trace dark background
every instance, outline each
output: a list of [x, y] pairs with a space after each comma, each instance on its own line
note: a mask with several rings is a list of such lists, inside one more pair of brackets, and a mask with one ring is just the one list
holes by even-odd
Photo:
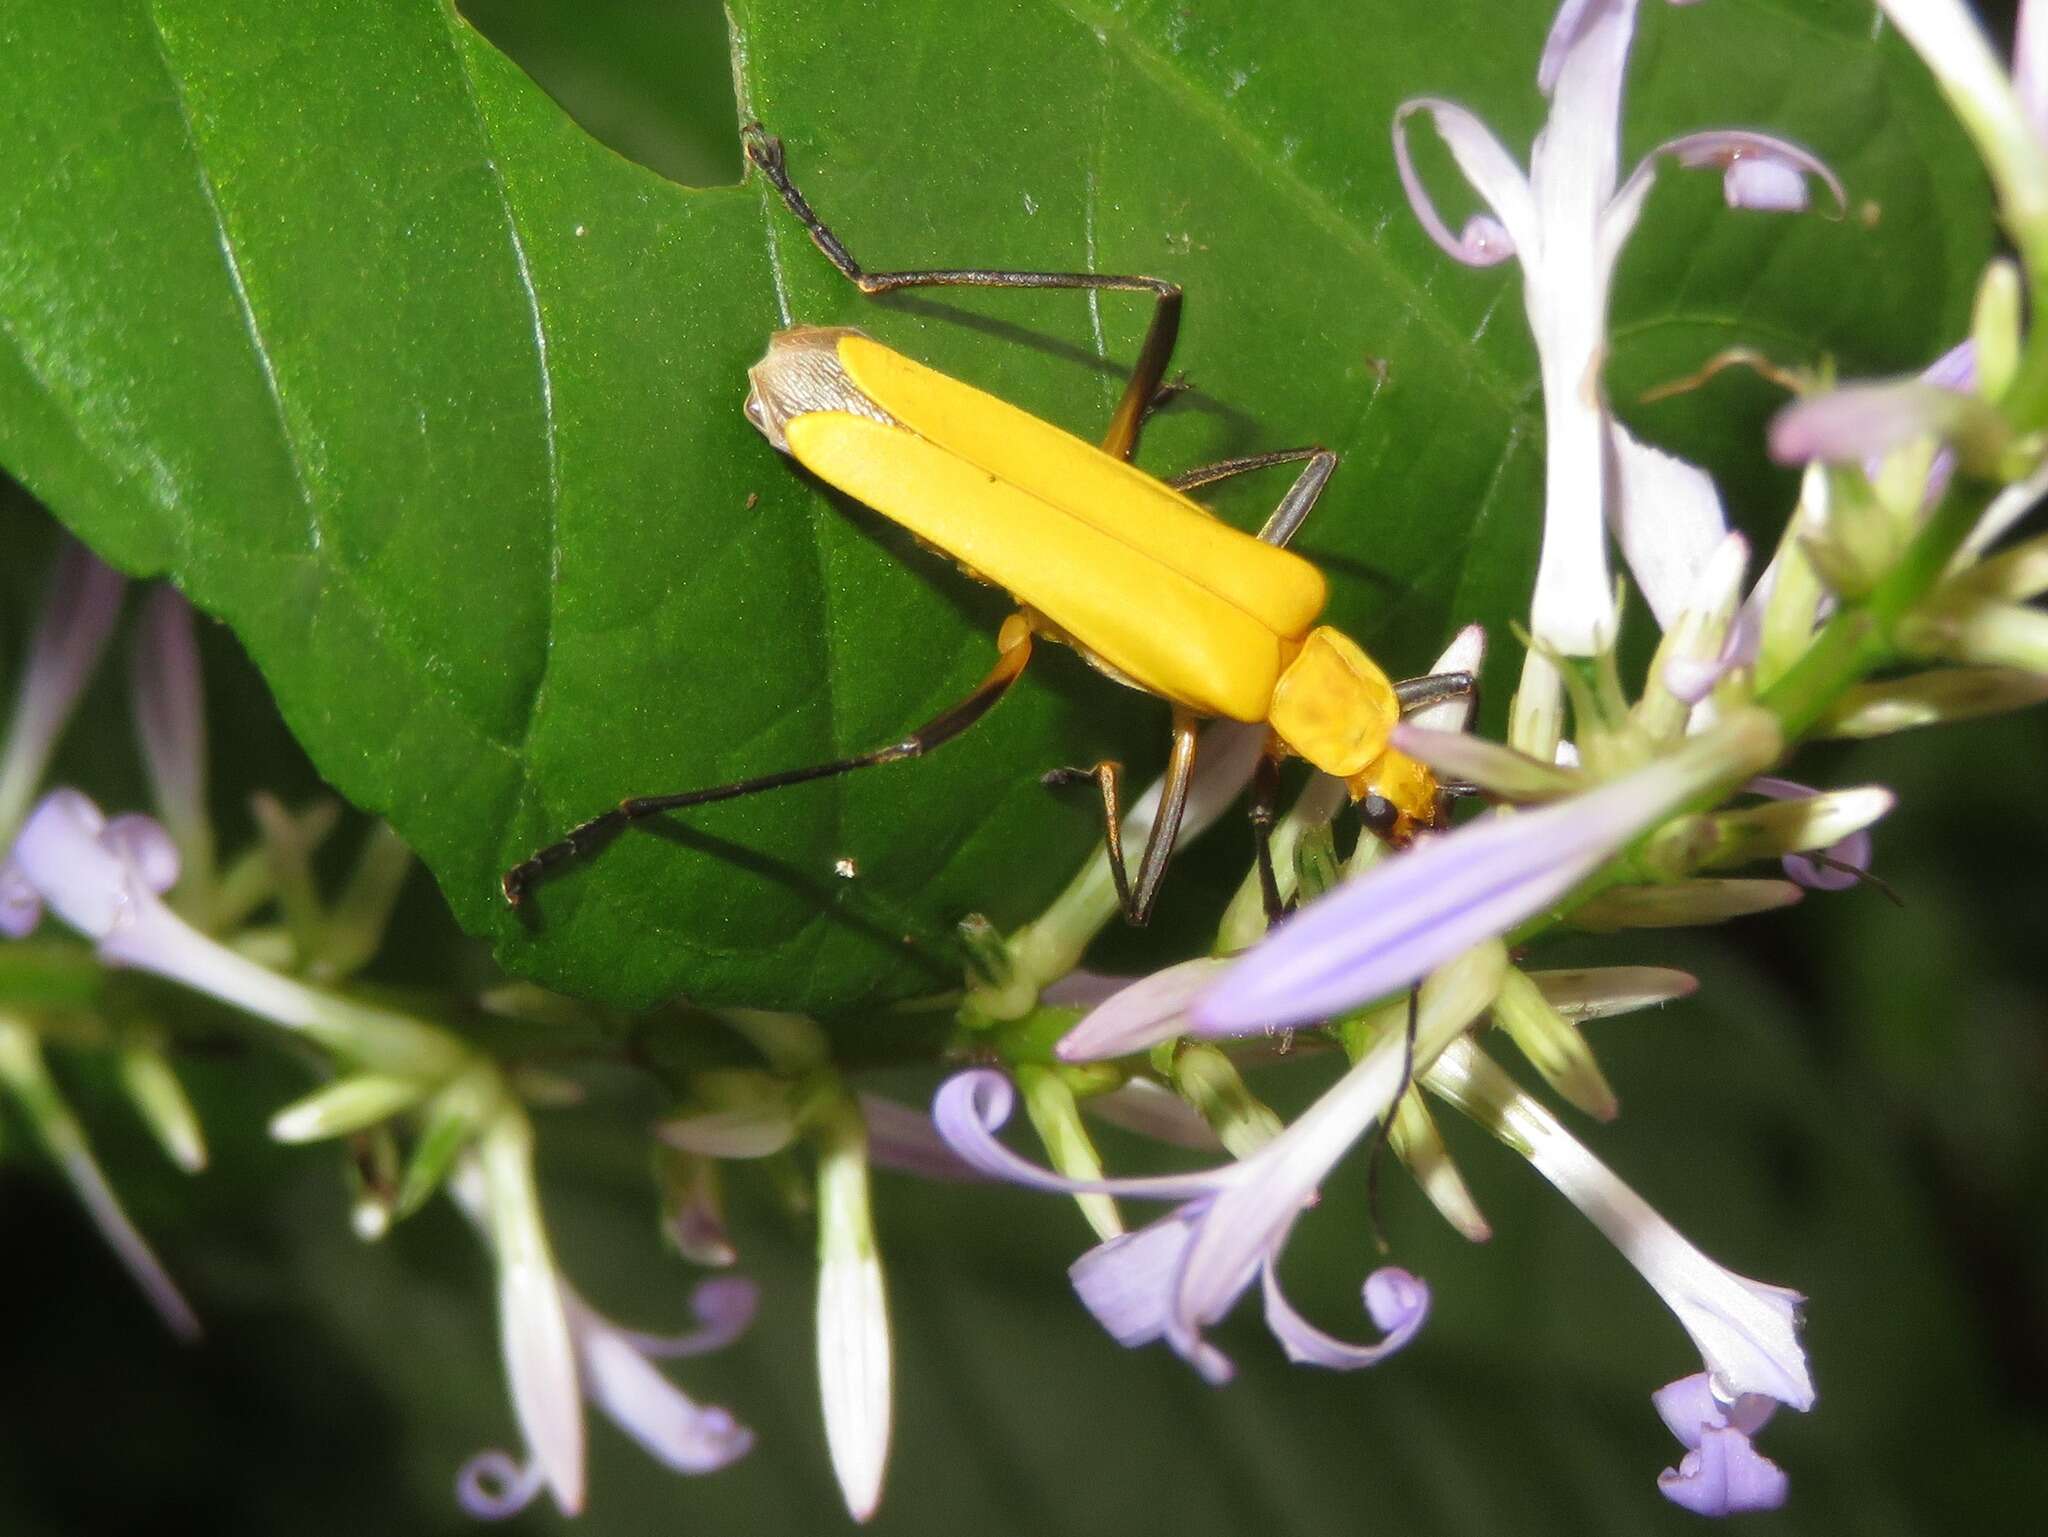
[[[1794, 1476], [1793, 1506], [1748, 1529], [1883, 1532], [2032, 1528], [2048, 1462], [2048, 1285], [2044, 927], [2048, 826], [2039, 810], [2048, 716], [2038, 714], [1806, 756], [1811, 781], [1891, 784], [1902, 805], [1878, 836], [1878, 867], [1905, 905], [1859, 889], [1715, 933], [1583, 946], [1584, 956], [1688, 966], [1704, 984], [1692, 1002], [1598, 1027], [1595, 1040], [1625, 1112], [1613, 1128], [1575, 1127], [1692, 1239], [1735, 1269], [1808, 1292], [1817, 1411], [1780, 1417], [1764, 1445]], [[1378, 1372], [1346, 1378], [1286, 1368], [1249, 1311], [1220, 1334], [1243, 1370], [1231, 1390], [1211, 1393], [1164, 1352], [1121, 1353], [1070, 1299], [1062, 1271], [1089, 1236], [1069, 1206], [1039, 1197], [882, 1180], [877, 1197], [898, 1341], [898, 1433], [880, 1530], [1107, 1531], [1684, 1531], [1692, 1521], [1657, 1498], [1652, 1479], [1677, 1453], [1649, 1409], [1648, 1392], [1697, 1364], [1670, 1316], [1605, 1242], [1509, 1153], [1448, 1122], [1445, 1130], [1498, 1235], [1476, 1250], [1456, 1241], [1398, 1179], [1388, 1181], [1397, 1258], [1433, 1280], [1438, 1311], [1416, 1347]], [[342, 1174], [331, 1152], [279, 1150], [262, 1137], [265, 1114], [305, 1085], [294, 1063], [226, 1036], [183, 1068], [215, 1142], [214, 1172], [190, 1181], [164, 1168], [86, 1055], [59, 1064], [126, 1196], [209, 1326], [200, 1350], [170, 1344], [70, 1201], [9, 1123], [0, 1205], [0, 1533], [151, 1531], [189, 1520], [222, 1532], [458, 1531], [451, 1479], [474, 1449], [510, 1441], [487, 1268], [456, 1218], [438, 1206], [373, 1249], [348, 1236]], [[733, 1191], [743, 1266], [764, 1285], [764, 1320], [741, 1347], [678, 1372], [697, 1395], [728, 1404], [762, 1434], [753, 1458], [709, 1480], [674, 1478], [594, 1417], [589, 1531], [826, 1531], [845, 1525], [824, 1460], [810, 1350], [808, 1231], [742, 1173]], [[734, 180], [738, 165], [720, 16], [713, 6], [473, 0], [464, 10], [597, 135], [686, 184]], [[625, 1082], [596, 1109], [548, 1117], [542, 1139], [550, 1219], [564, 1263], [600, 1305], [642, 1327], [678, 1325], [688, 1278], [656, 1238], [641, 1139], [617, 1134], [660, 1110]], [[314, 787], [225, 635], [208, 638], [216, 723], [237, 749], [217, 796], [237, 843], [247, 786]], [[1288, 1254], [1297, 1301], [1342, 1329], [1356, 1319], [1364, 1192], [1355, 1168], [1338, 1178]], [[66, 748], [65, 767], [112, 791], [131, 770], [116, 677], [106, 678]], [[426, 880], [408, 894], [400, 968], [447, 978], [449, 930]], [[8, 609], [32, 589], [47, 529], [18, 499], [5, 512]], [[1264, 1087], [1284, 1104], [1308, 1086], [1286, 1071]]]

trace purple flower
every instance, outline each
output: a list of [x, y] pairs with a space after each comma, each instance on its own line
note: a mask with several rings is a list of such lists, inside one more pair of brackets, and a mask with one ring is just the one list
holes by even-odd
[[1690, 740], [1671, 755], [1603, 786], [1535, 810], [1490, 814], [1388, 860], [1308, 906], [1240, 960], [1192, 1006], [1191, 1032], [1210, 1037], [1244, 1035], [1327, 1019], [1350, 1007], [1398, 992], [1472, 946], [1502, 934], [1558, 902], [1623, 847], [1716, 784], [1744, 778], [1776, 757], [1781, 741], [1775, 723], [1761, 712], [1743, 711]]
[[[1057, 1175], [1015, 1155], [995, 1138], [1013, 1104], [1013, 1089], [1001, 1073], [976, 1069], [948, 1079], [935, 1098], [933, 1116], [942, 1136], [969, 1162], [989, 1175], [1048, 1191], [1176, 1201], [1176, 1209], [1147, 1227], [1103, 1242], [1077, 1261], [1070, 1272], [1078, 1295], [1115, 1338], [1130, 1346], [1162, 1339], [1212, 1383], [1229, 1379], [1232, 1363], [1203, 1337], [1203, 1330], [1223, 1317], [1256, 1278], [1262, 1282], [1268, 1325], [1294, 1360], [1343, 1369], [1370, 1365], [1398, 1349], [1421, 1327], [1429, 1304], [1427, 1287], [1404, 1272], [1382, 1272], [1365, 1286], [1365, 1306], [1386, 1337], [1370, 1345], [1347, 1345], [1309, 1324], [1286, 1303], [1274, 1269], [1293, 1227], [1327, 1173], [1374, 1122], [1388, 1114], [1404, 1076], [1404, 1040], [1389, 1032], [1299, 1119], [1241, 1161], [1197, 1173], [1147, 1178], [1080, 1180]], [[1425, 985], [1418, 1010], [1417, 1061], [1427, 1062], [1491, 1002], [1505, 965], [1504, 951], [1494, 945], [1467, 955]]]

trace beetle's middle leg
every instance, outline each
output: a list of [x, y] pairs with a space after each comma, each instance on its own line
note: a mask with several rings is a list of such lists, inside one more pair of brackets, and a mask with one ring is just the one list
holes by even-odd
[[788, 175], [782, 143], [755, 122], [741, 129], [746, 157], [761, 171], [825, 257], [866, 295], [877, 296], [906, 288], [944, 286], [1141, 292], [1153, 295], [1153, 312], [1135, 364], [1100, 445], [1107, 453], [1128, 460], [1133, 456], [1145, 418], [1158, 400], [1177, 340], [1183, 292], [1177, 283], [1151, 276], [991, 269], [941, 269], [876, 272], [865, 270], [831, 228], [814, 212]]
[[1282, 549], [1289, 543], [1319, 499], [1339, 461], [1339, 455], [1318, 445], [1229, 459], [1182, 472], [1165, 481], [1172, 489], [1184, 492], [1226, 480], [1242, 474], [1282, 464], [1308, 462], [1257, 536], [1261, 541]]
[[1056, 787], [1092, 779], [1100, 791], [1104, 814], [1106, 851], [1124, 919], [1135, 927], [1146, 925], [1173, 854], [1190, 789], [1197, 751], [1197, 722], [1193, 716], [1177, 709], [1174, 714], [1173, 740], [1160, 801], [1145, 843], [1134, 880], [1126, 867], [1122, 840], [1121, 765], [1113, 761], [1102, 761], [1090, 769], [1058, 768], [1042, 776], [1042, 783]]

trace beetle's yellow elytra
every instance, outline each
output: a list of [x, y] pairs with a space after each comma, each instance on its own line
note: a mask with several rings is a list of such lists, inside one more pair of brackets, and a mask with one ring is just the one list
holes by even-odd
[[1264, 720], [1282, 664], [1282, 637], [1227, 599], [1097, 525], [906, 429], [838, 411], [819, 411], [792, 418], [782, 424], [793, 457], [821, 478], [877, 510], [1046, 616], [1067, 635], [1143, 687], [1200, 712], [1250, 722]]
[[[1282, 638], [1300, 639], [1327, 602], [1327, 582], [1318, 567], [1296, 555], [1259, 541], [1219, 520], [1192, 500], [1125, 462], [1022, 409], [907, 358], [851, 329], [837, 337], [837, 354], [850, 380], [865, 399], [921, 437], [1159, 562], [1239, 608]], [[1013, 588], [1025, 602], [1044, 609], [1038, 594]]]
[[1361, 774], [1386, 752], [1389, 737], [1401, 714], [1398, 698], [1388, 676], [1348, 637], [1326, 625], [1313, 630], [1275, 685], [1268, 717], [1274, 731], [1290, 749], [1326, 773], [1347, 779]]

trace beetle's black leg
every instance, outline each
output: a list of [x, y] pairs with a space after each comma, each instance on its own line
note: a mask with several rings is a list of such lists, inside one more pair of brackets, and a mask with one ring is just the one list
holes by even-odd
[[635, 822], [658, 815], [848, 773], [859, 769], [921, 756], [966, 731], [996, 705], [1025, 669], [1032, 652], [1031, 631], [1020, 615], [1004, 625], [999, 640], [999, 654], [994, 666], [974, 691], [903, 738], [866, 753], [834, 761], [695, 790], [625, 800], [616, 807], [575, 827], [564, 837], [504, 872], [500, 882], [507, 902], [519, 907], [533, 886], [552, 867], [579, 856]]
[[1100, 445], [1107, 452], [1127, 461], [1135, 451], [1144, 420], [1158, 400], [1176, 342], [1183, 294], [1179, 284], [1152, 276], [969, 268], [870, 272], [861, 266], [837, 235], [818, 217], [788, 175], [782, 143], [755, 122], [741, 129], [747, 159], [761, 171], [828, 260], [866, 295], [881, 295], [907, 288], [943, 286], [1143, 292], [1153, 295], [1153, 312], [1132, 372]]
[[1122, 840], [1120, 788], [1121, 765], [1107, 760], [1089, 769], [1059, 768], [1042, 775], [1042, 782], [1054, 787], [1091, 780], [1097, 784], [1103, 803], [1107, 857], [1125, 920], [1134, 926], [1146, 925], [1172, 857], [1192, 780], [1197, 750], [1197, 723], [1190, 714], [1175, 711], [1173, 742], [1160, 801], [1133, 880], [1126, 868]]

